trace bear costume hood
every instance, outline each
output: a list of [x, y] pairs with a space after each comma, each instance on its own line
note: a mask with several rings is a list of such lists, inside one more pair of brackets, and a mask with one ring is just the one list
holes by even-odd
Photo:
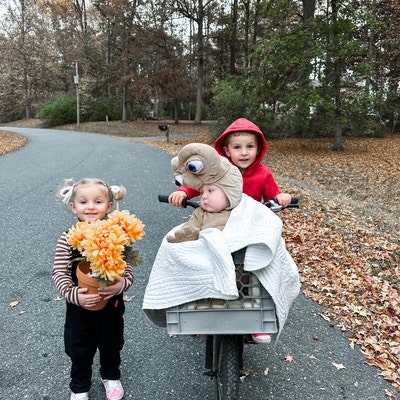
[[230, 163], [225, 157], [220, 156], [213, 147], [202, 143], [192, 143], [183, 147], [180, 151], [178, 155], [171, 160], [171, 165], [175, 175], [175, 178], [179, 184], [192, 188], [199, 191], [204, 184], [213, 184], [221, 188], [226, 195], [230, 204], [227, 209], [230, 210], [238, 205], [242, 197], [243, 180], [240, 172], [238, 168]]

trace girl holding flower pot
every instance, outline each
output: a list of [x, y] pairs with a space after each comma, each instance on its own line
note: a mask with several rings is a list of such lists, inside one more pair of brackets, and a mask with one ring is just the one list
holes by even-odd
[[[123, 398], [124, 392], [120, 379], [121, 352], [124, 342], [124, 323], [123, 316], [125, 307], [122, 294], [133, 284], [133, 267], [141, 262], [135, 250], [129, 252], [133, 261], [127, 260], [127, 252], [129, 244], [141, 239], [144, 234], [142, 222], [127, 211], [115, 211], [110, 214], [114, 201], [120, 201], [126, 193], [124, 186], [110, 186], [102, 180], [89, 178], [75, 182], [71, 179], [64, 181], [57, 194], [57, 198], [75, 214], [79, 221], [76, 226], [63, 233], [57, 243], [52, 277], [58, 290], [66, 300], [66, 317], [64, 331], [65, 350], [71, 361], [70, 400], [88, 400], [91, 383], [93, 358], [99, 349], [100, 374], [106, 393], [106, 400], [119, 400]], [[100, 284], [97, 293], [89, 294], [88, 289], [78, 282], [77, 273], [79, 262], [83, 260], [88, 263], [91, 273]], [[98, 304], [106, 299], [105, 307], [98, 310]]]

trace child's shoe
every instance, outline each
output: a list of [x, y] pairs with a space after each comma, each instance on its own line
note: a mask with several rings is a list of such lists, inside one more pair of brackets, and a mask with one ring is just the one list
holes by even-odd
[[89, 397], [87, 392], [83, 393], [77, 393], [71, 392], [70, 399], [71, 400], [89, 400]]
[[252, 341], [257, 344], [269, 344], [271, 341], [271, 337], [270, 335], [261, 333], [262, 334], [253, 334], [252, 337]]
[[123, 399], [124, 395], [124, 390], [123, 388], [120, 380], [102, 380], [102, 382], [105, 388], [106, 392], [106, 399], [109, 400], [119, 400]]

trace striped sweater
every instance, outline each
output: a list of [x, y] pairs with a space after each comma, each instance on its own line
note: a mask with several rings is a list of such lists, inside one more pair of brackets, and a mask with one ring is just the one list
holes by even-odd
[[[79, 306], [78, 295], [78, 286], [74, 283], [72, 275], [72, 263], [70, 263], [73, 257], [73, 250], [66, 237], [66, 232], [64, 232], [59, 239], [56, 246], [52, 278], [60, 294], [69, 302]], [[128, 263], [123, 277], [124, 283], [120, 293], [126, 291], [132, 284], [134, 279], [133, 274], [133, 269]]]

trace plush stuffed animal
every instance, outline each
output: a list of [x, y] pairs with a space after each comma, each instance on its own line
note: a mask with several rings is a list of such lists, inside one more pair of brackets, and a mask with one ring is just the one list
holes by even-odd
[[167, 242], [176, 243], [198, 239], [200, 231], [207, 228], [215, 228], [223, 230], [232, 209], [238, 205], [242, 197], [242, 189], [243, 183], [242, 176], [238, 168], [230, 163], [226, 158], [219, 155], [214, 148], [208, 145], [200, 143], [192, 143], [183, 147], [177, 156], [172, 159], [171, 165], [178, 183], [200, 191], [204, 184], [212, 184], [222, 189], [228, 199], [229, 205], [223, 210], [219, 212], [208, 212], [200, 207], [196, 208], [188, 222], [184, 224], [171, 235], [166, 236]]

